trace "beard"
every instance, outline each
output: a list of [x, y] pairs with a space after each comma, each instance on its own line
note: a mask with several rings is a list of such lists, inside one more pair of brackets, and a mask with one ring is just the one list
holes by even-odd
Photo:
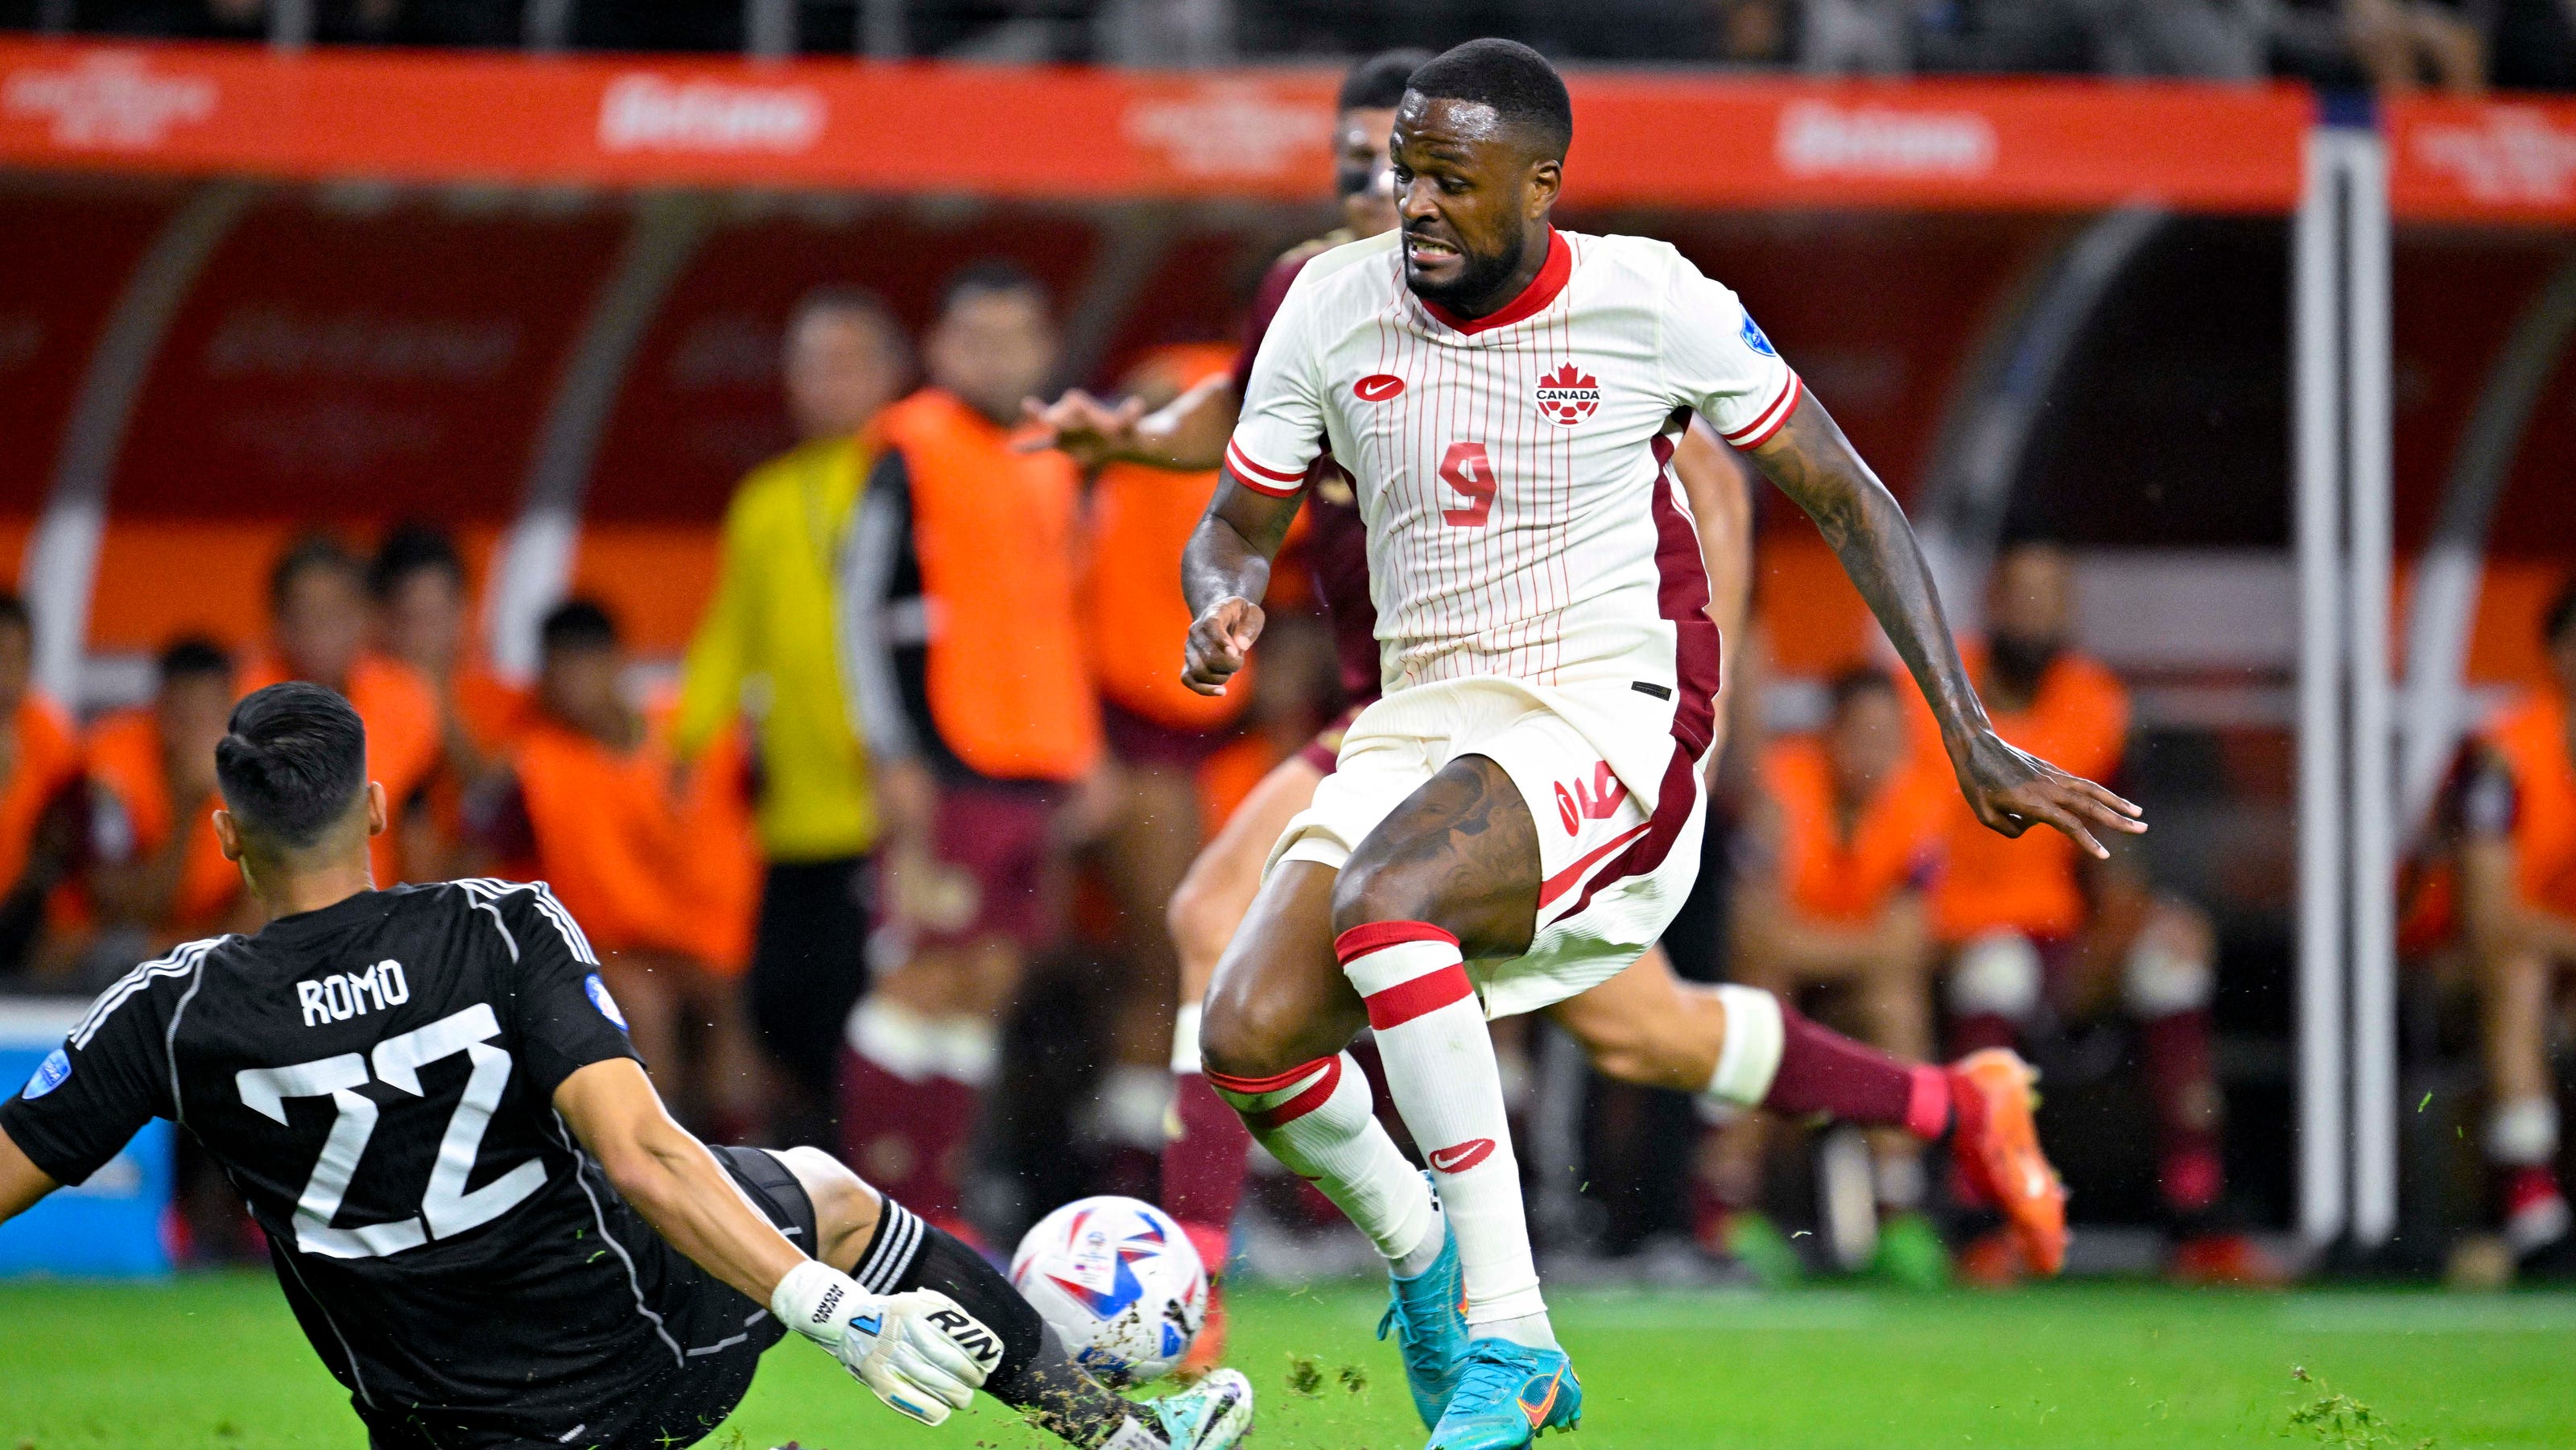
[[2026, 694], [2034, 692], [2061, 649], [2061, 643], [2054, 639], [2026, 639], [1999, 633], [1991, 638], [1988, 646], [1990, 664], [1996, 673], [2015, 693]]
[[1456, 278], [1442, 284], [1426, 280], [1415, 269], [1408, 250], [1405, 267], [1407, 286], [1417, 296], [1456, 311], [1490, 299], [1498, 304], [1505, 300], [1494, 295], [1508, 280], [1518, 264], [1525, 242], [1527, 224], [1518, 222], [1497, 252], [1487, 255], [1470, 252], [1460, 243], [1461, 268]]

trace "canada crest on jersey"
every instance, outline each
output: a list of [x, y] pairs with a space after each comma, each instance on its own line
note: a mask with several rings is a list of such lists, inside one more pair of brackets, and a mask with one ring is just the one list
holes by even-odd
[[1601, 394], [1596, 378], [1579, 372], [1573, 363], [1566, 362], [1553, 372], [1542, 376], [1533, 391], [1536, 403], [1543, 417], [1560, 426], [1573, 426], [1597, 410]]

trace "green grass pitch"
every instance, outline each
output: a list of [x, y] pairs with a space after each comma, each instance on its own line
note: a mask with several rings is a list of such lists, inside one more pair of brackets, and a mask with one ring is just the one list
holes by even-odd
[[[2576, 1296], [2524, 1294], [2475, 1299], [2414, 1291], [2335, 1291], [2273, 1296], [2079, 1284], [2004, 1295], [1911, 1296], [1822, 1289], [1769, 1296], [1559, 1293], [1555, 1315], [1587, 1388], [1585, 1427], [1549, 1450], [1908, 1450], [1912, 1447], [2332, 1446], [2339, 1450], [2576, 1445]], [[361, 1430], [265, 1276], [223, 1275], [143, 1287], [0, 1283], [0, 1450], [254, 1450], [271, 1446], [363, 1446]], [[1233, 1362], [1251, 1374], [1263, 1399], [1255, 1450], [1416, 1450], [1421, 1444], [1392, 1350], [1370, 1337], [1380, 1300], [1354, 1287], [1259, 1292], [1237, 1298]], [[916, 1446], [1018, 1450], [1049, 1443], [992, 1406], [930, 1432], [886, 1413], [823, 1356], [791, 1341], [771, 1351], [749, 1400], [705, 1445], [756, 1450], [795, 1441], [810, 1450]]]

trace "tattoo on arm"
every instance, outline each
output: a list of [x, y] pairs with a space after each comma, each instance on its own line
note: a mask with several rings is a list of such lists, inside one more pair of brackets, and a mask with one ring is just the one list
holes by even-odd
[[1900, 505], [1861, 458], [1822, 404], [1810, 392], [1797, 405], [1787, 425], [1751, 455], [1764, 473], [1814, 520], [1929, 700], [1947, 743], [1953, 746], [1986, 721], [1947, 625], [1928, 565]]

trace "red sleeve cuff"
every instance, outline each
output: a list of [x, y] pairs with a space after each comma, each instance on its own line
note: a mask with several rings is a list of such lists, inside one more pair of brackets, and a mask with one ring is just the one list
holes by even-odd
[[1274, 469], [1253, 461], [1236, 441], [1229, 440], [1225, 456], [1227, 468], [1240, 484], [1256, 492], [1275, 497], [1286, 497], [1295, 494], [1304, 484], [1304, 473]]
[[1791, 370], [1784, 387], [1772, 403], [1753, 420], [1739, 429], [1721, 434], [1725, 441], [1738, 450], [1751, 450], [1766, 442], [1783, 426], [1794, 411], [1803, 391], [1802, 380]]

